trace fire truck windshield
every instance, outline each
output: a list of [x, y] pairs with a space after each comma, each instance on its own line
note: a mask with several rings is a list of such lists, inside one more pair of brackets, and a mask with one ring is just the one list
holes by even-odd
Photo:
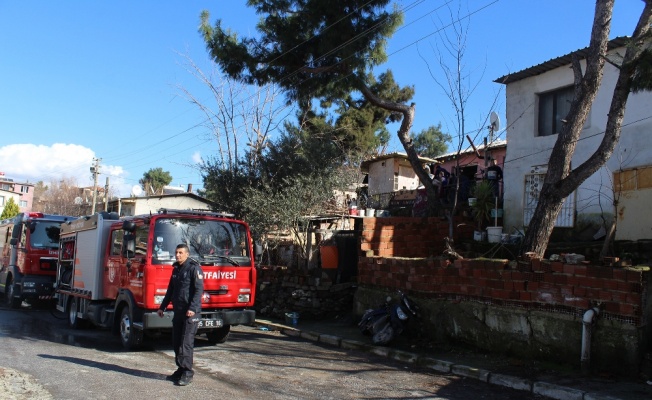
[[48, 248], [57, 249], [59, 244], [60, 222], [36, 221], [31, 222], [29, 227], [30, 233], [30, 245], [34, 248]]
[[186, 218], [161, 218], [156, 221], [154, 233], [154, 248], [152, 254], [154, 262], [167, 263], [174, 261], [174, 253], [177, 245], [183, 243], [188, 245], [190, 252], [190, 256], [200, 262], [223, 263], [231, 265], [250, 265], [249, 247], [247, 240], [247, 230], [245, 224], [210, 220]]

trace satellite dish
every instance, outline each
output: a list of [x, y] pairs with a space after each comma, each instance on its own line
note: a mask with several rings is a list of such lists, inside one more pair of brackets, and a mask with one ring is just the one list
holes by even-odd
[[497, 113], [492, 111], [490, 115], [490, 125], [491, 123], [490, 129], [495, 132], [496, 130], [497, 132], [500, 128], [500, 121], [499, 117]]
[[80, 197], [75, 197], [74, 202], [75, 205], [81, 205], [83, 201], [84, 200]]
[[139, 185], [134, 185], [131, 190], [131, 195], [136, 197], [141, 195], [143, 191], [141, 186]]

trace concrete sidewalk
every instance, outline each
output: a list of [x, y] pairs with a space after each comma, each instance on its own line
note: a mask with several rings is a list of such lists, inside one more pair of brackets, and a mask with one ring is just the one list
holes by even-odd
[[498, 385], [524, 391], [548, 398], [562, 400], [652, 400], [652, 385], [637, 377], [628, 378], [608, 376], [586, 376], [567, 367], [554, 366], [533, 361], [522, 361], [499, 356], [484, 354], [462, 349], [437, 347], [426, 344], [416, 344], [403, 337], [389, 347], [375, 346], [371, 344], [371, 339], [361, 334], [354, 322], [346, 319], [317, 321], [307, 321], [299, 320], [296, 326], [287, 324], [282, 320], [263, 319], [257, 318], [256, 325], [261, 328], [277, 330], [286, 335], [296, 337], [347, 350], [362, 351], [435, 371], [439, 373], [452, 374], [480, 380], [489, 384]]

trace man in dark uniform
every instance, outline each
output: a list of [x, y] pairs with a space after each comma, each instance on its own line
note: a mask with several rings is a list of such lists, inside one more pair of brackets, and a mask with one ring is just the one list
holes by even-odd
[[497, 161], [492, 157], [490, 160], [490, 165], [486, 171], [485, 177], [490, 183], [492, 187], [494, 197], [500, 197], [500, 182], [503, 177], [503, 173], [501, 168], [497, 165]]
[[203, 273], [199, 264], [194, 260], [189, 258], [189, 247], [185, 244], [176, 245], [175, 255], [176, 261], [173, 265], [174, 269], [165, 296], [157, 313], [161, 318], [168, 304], [172, 301], [173, 307], [173, 344], [177, 369], [174, 373], [166, 378], [181, 386], [191, 384], [194, 373], [193, 367], [193, 354], [194, 340], [201, 314], [201, 299], [203, 292]]

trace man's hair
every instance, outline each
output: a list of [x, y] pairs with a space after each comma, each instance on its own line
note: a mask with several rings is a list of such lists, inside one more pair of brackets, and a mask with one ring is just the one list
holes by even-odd
[[189, 254], [189, 248], [187, 244], [181, 243], [176, 246], [176, 249], [185, 249]]

